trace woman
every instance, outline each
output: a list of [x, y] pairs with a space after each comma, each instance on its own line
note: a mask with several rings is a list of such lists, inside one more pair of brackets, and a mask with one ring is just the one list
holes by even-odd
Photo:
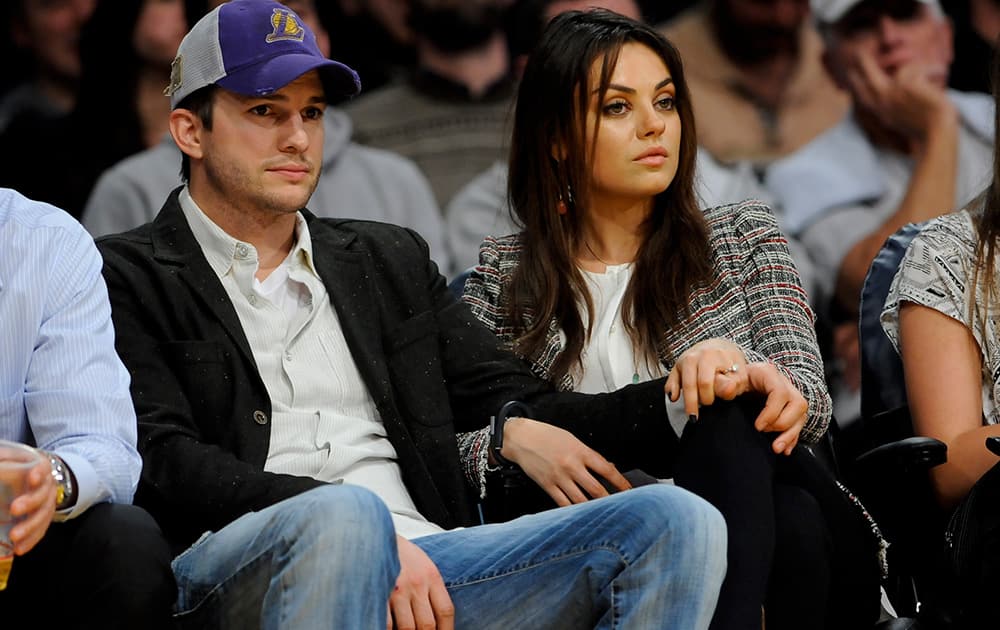
[[[593, 443], [594, 432], [567, 430], [521, 417], [506, 424], [501, 456], [517, 464], [560, 506], [606, 495], [600, 477], [619, 490], [629, 486], [617, 469], [640, 468], [660, 478], [669, 477], [715, 503], [730, 523], [729, 569], [712, 628], [760, 628], [762, 604], [767, 610], [767, 628], [824, 628], [830, 579], [827, 523], [815, 498], [791, 482], [786, 459], [800, 439], [813, 443], [825, 433], [831, 410], [809, 308], [785, 242], [769, 210], [756, 201], [699, 211], [693, 191], [696, 141], [690, 100], [677, 51], [651, 28], [606, 11], [564, 13], [552, 22], [528, 62], [519, 88], [510, 161], [508, 197], [522, 233], [482, 243], [479, 265], [465, 286], [465, 301], [502, 342], [530, 362], [535, 372], [560, 387], [594, 394], [665, 376], [671, 426], [636, 426], [623, 417], [622, 438]], [[485, 492], [486, 429], [464, 437], [468, 477]]]
[[[931, 470], [931, 481], [941, 507], [952, 515], [946, 536], [946, 553], [959, 577], [959, 598], [965, 606], [960, 627], [983, 628], [1000, 626], [1000, 613], [993, 602], [993, 592], [1000, 577], [1000, 469], [997, 455], [983, 445], [989, 437], [1000, 436], [1000, 306], [1000, 275], [997, 251], [1000, 246], [1000, 141], [995, 145], [993, 181], [981, 196], [963, 210], [930, 220], [912, 240], [891, 285], [881, 317], [883, 328], [901, 356], [914, 433], [943, 441], [949, 447], [947, 461]], [[993, 61], [994, 99], [1000, 105], [1000, 57]], [[1000, 108], [994, 123], [1000, 129]]]

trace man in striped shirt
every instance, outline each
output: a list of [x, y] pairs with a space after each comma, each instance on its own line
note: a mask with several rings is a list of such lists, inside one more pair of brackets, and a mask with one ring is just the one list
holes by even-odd
[[[0, 418], [0, 439], [28, 445], [40, 453], [39, 463], [27, 474], [27, 490], [13, 499], [9, 511], [15, 522], [9, 534], [13, 549], [0, 550], [0, 557], [15, 553], [8, 585], [0, 594], [3, 623], [13, 620], [12, 628], [42, 613], [49, 619], [53, 605], [67, 627], [161, 628], [168, 622], [175, 591], [168, 548], [156, 524], [145, 511], [130, 505], [142, 464], [136, 449], [136, 420], [129, 393], [129, 375], [116, 354], [107, 291], [101, 275], [101, 259], [88, 233], [65, 212], [48, 204], [32, 201], [9, 189], [0, 189]], [[0, 502], [8, 498], [0, 487]]]

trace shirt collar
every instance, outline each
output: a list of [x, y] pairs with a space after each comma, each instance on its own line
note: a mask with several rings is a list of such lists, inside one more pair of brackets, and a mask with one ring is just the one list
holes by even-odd
[[[257, 261], [257, 250], [252, 244], [235, 239], [209, 218], [191, 197], [188, 187], [186, 185], [180, 192], [179, 203], [195, 238], [212, 269], [220, 279], [232, 271], [235, 262], [252, 263], [256, 273]], [[310, 275], [319, 277], [315, 270], [312, 246], [308, 225], [301, 212], [296, 212], [296, 241], [291, 252], [282, 264], [288, 266], [290, 271], [298, 268], [300, 262], [302, 268]]]

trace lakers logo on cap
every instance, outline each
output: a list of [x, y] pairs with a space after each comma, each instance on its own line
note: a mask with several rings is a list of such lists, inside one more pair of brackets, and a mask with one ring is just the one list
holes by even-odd
[[163, 92], [164, 95], [171, 96], [181, 88], [182, 84], [182, 75], [183, 59], [181, 55], [177, 55], [171, 64], [171, 71], [169, 83]]
[[299, 24], [297, 16], [289, 10], [274, 8], [271, 18], [273, 30], [266, 38], [266, 43], [291, 40], [300, 42], [304, 40], [305, 34], [305, 29]]

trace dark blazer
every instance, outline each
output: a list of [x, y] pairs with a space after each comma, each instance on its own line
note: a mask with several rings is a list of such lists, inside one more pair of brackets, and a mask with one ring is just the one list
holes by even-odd
[[[99, 239], [112, 306], [117, 349], [132, 375], [132, 393], [139, 421], [139, 448], [145, 462], [135, 501], [153, 514], [173, 544], [183, 549], [204, 531], [217, 530], [247, 512], [260, 509], [323, 483], [310, 478], [264, 472], [270, 434], [271, 404], [234, 307], [198, 245], [182, 213], [174, 191], [154, 221], [130, 232]], [[568, 428], [578, 435], [629, 433], [609, 417], [659, 418], [666, 427], [662, 379], [598, 397], [554, 392], [546, 382], [533, 376], [526, 365], [498, 347], [496, 339], [453, 297], [429, 256], [427, 246], [412, 230], [368, 221], [319, 219], [304, 210], [312, 238], [315, 266], [328, 291], [353, 356], [395, 448], [406, 485], [422, 515], [446, 528], [474, 523], [471, 496], [460, 469], [455, 432], [479, 429], [508, 399], [530, 401], [538, 417]]]

